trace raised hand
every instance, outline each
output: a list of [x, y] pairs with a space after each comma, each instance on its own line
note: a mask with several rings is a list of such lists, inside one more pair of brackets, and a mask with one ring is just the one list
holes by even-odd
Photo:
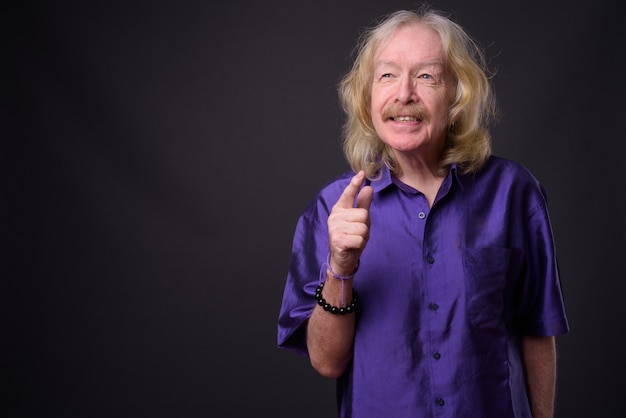
[[361, 187], [365, 180], [365, 173], [361, 171], [353, 177], [332, 209], [328, 219], [328, 223], [330, 254], [330, 262], [332, 270], [340, 275], [349, 275], [355, 270], [358, 260], [368, 241], [369, 237], [370, 224], [369, 209], [371, 204], [373, 192], [370, 186]]

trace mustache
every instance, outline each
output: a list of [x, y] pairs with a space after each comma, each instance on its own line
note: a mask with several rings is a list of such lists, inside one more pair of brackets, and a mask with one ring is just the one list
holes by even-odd
[[393, 103], [395, 104], [390, 105], [383, 109], [382, 116], [384, 121], [391, 118], [396, 118], [402, 116], [410, 116], [426, 122], [429, 118], [429, 114], [423, 105], [417, 103], [403, 104]]

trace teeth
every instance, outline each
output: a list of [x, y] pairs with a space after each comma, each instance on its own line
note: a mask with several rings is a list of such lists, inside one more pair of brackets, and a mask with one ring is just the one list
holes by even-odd
[[408, 116], [402, 116], [394, 118], [394, 120], [402, 122], [413, 122], [418, 120], [417, 118]]

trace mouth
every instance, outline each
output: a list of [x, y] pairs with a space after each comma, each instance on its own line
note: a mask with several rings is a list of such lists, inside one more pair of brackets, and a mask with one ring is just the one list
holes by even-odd
[[383, 109], [381, 117], [385, 121], [390, 121], [400, 123], [414, 124], [425, 123], [429, 120], [428, 113], [423, 106], [415, 103], [404, 105], [395, 103]]
[[413, 116], [391, 116], [387, 119], [398, 122], [421, 122], [422, 120], [423, 119]]

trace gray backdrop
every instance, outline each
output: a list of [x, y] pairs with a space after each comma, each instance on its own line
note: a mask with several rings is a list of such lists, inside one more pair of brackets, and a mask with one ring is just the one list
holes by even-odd
[[[359, 31], [385, 12], [418, 5], [410, 1], [289, 1], [128, 1], [25, 2], [4, 12], [7, 46], [3, 77], [2, 180], [1, 357], [3, 386], [0, 414], [4, 417], [335, 417], [334, 383], [315, 375], [306, 359], [276, 348], [276, 323], [296, 219], [317, 189], [346, 168], [338, 142], [343, 117], [337, 105], [335, 85], [348, 66]], [[626, 154], [623, 121], [625, 89], [623, 81], [625, 42], [617, 2], [473, 1], [452, 0], [432, 3], [449, 12], [487, 48], [502, 116], [493, 129], [495, 153], [524, 163], [547, 188], [572, 333], [559, 338], [558, 417], [623, 417], [624, 329], [625, 177], [620, 166]]]

